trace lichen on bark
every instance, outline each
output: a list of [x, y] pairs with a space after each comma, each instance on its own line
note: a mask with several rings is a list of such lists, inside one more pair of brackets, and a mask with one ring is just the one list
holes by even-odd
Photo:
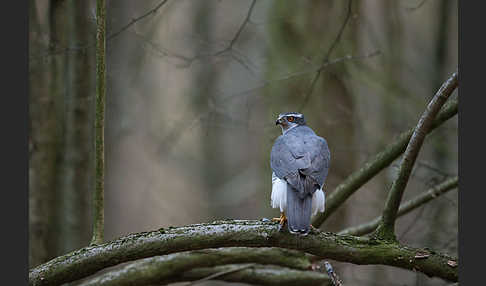
[[278, 223], [247, 220], [229, 220], [202, 224], [198, 224], [133, 234], [99, 245], [87, 247], [52, 260], [33, 269], [29, 273], [29, 285], [58, 285], [83, 278], [105, 268], [133, 260], [191, 250], [222, 247], [275, 247], [298, 250], [321, 258], [325, 258], [357, 264], [376, 264], [393, 266], [422, 272], [429, 276], [435, 276], [451, 281], [457, 281], [458, 275], [457, 268], [448, 266], [448, 261], [457, 262], [457, 258], [433, 252], [425, 259], [416, 259], [415, 255], [426, 250], [404, 246], [399, 244], [346, 235], [341, 235], [315, 230], [305, 237], [290, 234], [284, 229], [280, 231]]

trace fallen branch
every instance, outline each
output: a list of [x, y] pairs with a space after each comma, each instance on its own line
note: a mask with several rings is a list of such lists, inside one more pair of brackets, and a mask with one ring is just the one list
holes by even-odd
[[440, 109], [458, 85], [458, 72], [454, 72], [451, 76], [440, 88], [429, 103], [426, 109], [420, 118], [416, 127], [408, 144], [401, 162], [397, 177], [393, 182], [386, 200], [382, 215], [382, 221], [375, 232], [375, 235], [383, 239], [395, 240], [395, 223], [400, 203], [405, 189], [409, 180], [410, 175], [417, 157], [425, 139], [426, 135], [431, 129], [433, 121]]
[[[448, 179], [438, 185], [415, 197], [402, 204], [400, 207], [397, 215], [402, 216], [423, 205], [429, 201], [457, 187], [458, 183], [458, 176]], [[378, 226], [381, 220], [381, 216], [379, 216], [369, 222], [362, 224], [358, 226], [348, 228], [337, 233], [343, 235], [355, 235], [359, 236], [367, 234], [373, 232]]]
[[[362, 186], [381, 171], [388, 166], [404, 152], [414, 130], [413, 128], [400, 134], [394, 142], [390, 144], [382, 151], [369, 160], [358, 170], [349, 175], [348, 177], [333, 190], [326, 199], [326, 209], [324, 213], [319, 213], [314, 219], [312, 223], [313, 227], [320, 227], [325, 220], [331, 215], [353, 194]], [[458, 108], [458, 100], [450, 100], [442, 109], [433, 122], [429, 133], [433, 130], [452, 117], [457, 114]]]
[[[454, 282], [458, 279], [457, 267], [450, 267], [451, 261], [457, 266], [457, 258], [429, 251], [362, 237], [336, 235], [315, 230], [305, 237], [292, 235], [287, 232], [279, 231], [278, 223], [244, 220], [236, 221], [231, 220], [164, 229], [155, 231], [132, 234], [104, 244], [86, 247], [63, 256], [58, 257], [34, 268], [29, 273], [29, 285], [57, 285], [87, 277], [102, 269], [122, 263], [138, 259], [184, 251], [211, 248], [238, 246], [255, 247], [278, 247], [298, 250], [312, 254], [321, 258], [325, 258], [357, 264], [375, 264], [388, 265], [422, 272], [430, 276], [436, 276]], [[415, 259], [415, 254], [424, 252], [430, 252], [430, 256], [425, 259]]]

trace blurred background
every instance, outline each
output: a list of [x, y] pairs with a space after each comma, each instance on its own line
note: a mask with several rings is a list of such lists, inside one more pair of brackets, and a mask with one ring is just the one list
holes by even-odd
[[[331, 151], [331, 167], [325, 186], [328, 195], [347, 176], [389, 143], [401, 132], [414, 126], [429, 101], [440, 86], [458, 67], [458, 5], [456, 0], [351, 1], [325, 0], [286, 1], [270, 0], [177, 0], [113, 1], [107, 0], [107, 92], [105, 134], [105, 239], [110, 240], [130, 233], [223, 219], [256, 219], [276, 217], [280, 212], [270, 207], [271, 177], [269, 158], [272, 143], [281, 132], [274, 122], [280, 112], [299, 111], [304, 114], [310, 127], [327, 140]], [[29, 265], [33, 267], [54, 257], [89, 244], [91, 236], [91, 193], [94, 187], [94, 125], [96, 1], [31, 0], [29, 15], [29, 155]], [[458, 210], [456, 189], [398, 220], [397, 239], [413, 246], [428, 247], [457, 256]], [[406, 200], [426, 190], [448, 176], [458, 174], [457, 115], [428, 136], [404, 195]], [[320, 229], [333, 232], [368, 221], [381, 213], [386, 195], [397, 170], [398, 159], [353, 195]], [[345, 285], [447, 285], [443, 280], [429, 278], [422, 274], [383, 266], [364, 266], [332, 262]]]

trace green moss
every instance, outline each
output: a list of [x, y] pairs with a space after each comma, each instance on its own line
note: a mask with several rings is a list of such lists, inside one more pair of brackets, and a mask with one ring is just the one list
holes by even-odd
[[320, 232], [303, 237], [298, 236], [277, 230], [277, 226], [254, 221], [236, 221], [229, 224], [201, 225], [180, 227], [169, 230], [148, 232], [132, 234], [98, 246], [84, 248], [65, 255], [32, 269], [29, 273], [29, 280], [32, 285], [57, 285], [83, 278], [103, 269], [121, 263], [151, 257], [165, 257], [188, 250], [205, 249], [202, 253], [212, 248], [231, 247], [251, 247], [255, 251], [253, 256], [249, 256], [246, 252], [240, 250], [238, 256], [248, 262], [257, 262], [261, 254], [272, 255], [271, 247], [290, 249], [284, 252], [282, 263], [292, 262], [299, 263], [303, 268], [310, 262], [303, 253], [308, 253], [316, 256], [358, 264], [377, 264], [390, 265], [407, 269], [419, 267], [420, 271], [428, 275], [437, 276], [452, 281], [457, 281], [457, 267], [451, 267], [447, 265], [448, 260], [458, 261], [455, 258], [437, 254], [429, 250], [430, 256], [426, 259], [414, 259], [415, 254], [426, 250], [408, 247], [382, 239], [370, 239], [348, 235], [338, 235], [327, 232]]
[[393, 242], [397, 242], [397, 240], [393, 230], [389, 227], [387, 227], [382, 224], [380, 224], [373, 234], [372, 232], [371, 237], [373, 240], [378, 241], [383, 241], [388, 243]]

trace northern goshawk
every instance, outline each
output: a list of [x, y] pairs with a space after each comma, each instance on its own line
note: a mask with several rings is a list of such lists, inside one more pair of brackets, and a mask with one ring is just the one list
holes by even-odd
[[326, 140], [316, 135], [312, 129], [307, 126], [303, 114], [292, 112], [279, 114], [275, 125], [280, 125], [283, 133], [276, 139], [271, 151], [270, 163], [272, 171], [272, 183], [271, 204], [272, 208], [280, 208], [281, 216], [272, 220], [279, 221], [282, 226], [287, 220], [289, 232], [293, 233], [306, 234], [310, 231], [311, 217], [318, 212], [324, 212], [325, 206], [325, 195], [323, 186], [328, 173], [330, 161], [330, 153]]

